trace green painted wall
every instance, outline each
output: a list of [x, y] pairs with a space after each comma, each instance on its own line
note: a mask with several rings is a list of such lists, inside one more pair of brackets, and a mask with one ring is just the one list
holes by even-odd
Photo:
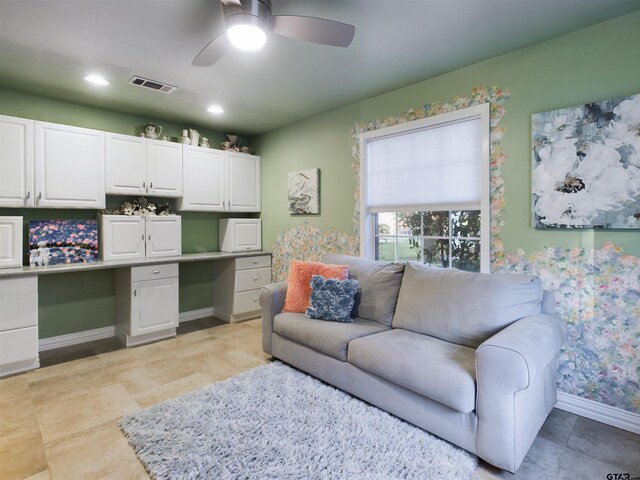
[[[507, 130], [502, 142], [507, 158], [503, 171], [506, 191], [505, 225], [502, 235], [507, 253], [521, 248], [528, 252], [535, 251], [547, 246], [598, 248], [606, 241], [612, 241], [633, 255], [640, 256], [640, 231], [617, 232], [609, 231], [578, 230], [539, 231], [531, 228], [530, 114], [593, 101], [640, 93], [640, 12], [613, 20], [397, 90], [302, 121], [255, 138], [254, 144], [262, 159], [263, 239], [265, 248], [271, 248], [278, 234], [305, 220], [323, 231], [333, 228], [348, 233], [353, 233], [354, 190], [350, 133], [355, 124], [400, 114], [410, 109], [438, 101], [449, 102], [456, 96], [468, 94], [475, 85], [494, 85], [511, 90], [511, 99], [505, 104], [506, 114], [499, 124]], [[286, 179], [288, 171], [314, 167], [321, 168], [321, 214], [304, 218], [288, 216], [286, 198]]]
[[[115, 320], [115, 299], [114, 270], [41, 276], [39, 282], [39, 337], [44, 338], [113, 325]], [[145, 124], [150, 122], [163, 125], [163, 133], [175, 142], [184, 128], [197, 128], [201, 134], [211, 139], [213, 146], [226, 139], [223, 133], [212, 131], [200, 125], [181, 125], [162, 119], [132, 115], [25, 93], [0, 87], [0, 114], [89, 128], [130, 135], [138, 135]], [[211, 262], [180, 264], [180, 312], [213, 306], [213, 275]], [[179, 212], [182, 216], [182, 233], [183, 253], [218, 251], [218, 219], [226, 214], [196, 212]], [[0, 215], [22, 215], [26, 225], [29, 220], [44, 219], [96, 219], [97, 210], [26, 209], [0, 208]], [[130, 197], [109, 196], [107, 208], [114, 208]], [[24, 229], [25, 263], [28, 263], [26, 229]]]

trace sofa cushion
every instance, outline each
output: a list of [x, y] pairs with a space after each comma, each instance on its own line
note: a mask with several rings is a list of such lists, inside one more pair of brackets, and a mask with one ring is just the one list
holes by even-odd
[[453, 343], [476, 348], [484, 341], [499, 331], [520, 318], [540, 313], [543, 290], [539, 278], [516, 274], [482, 274], [427, 266], [411, 262], [406, 265], [393, 323], [393, 328], [401, 328], [428, 335]]
[[291, 312], [304, 313], [309, 306], [310, 302], [311, 287], [310, 283], [313, 275], [319, 275], [325, 278], [331, 278], [344, 279], [348, 278], [348, 268], [344, 265], [329, 265], [324, 263], [311, 261], [292, 260], [290, 263], [290, 268], [287, 281], [288, 285], [283, 312]]
[[350, 279], [339, 280], [337, 279], [326, 279], [318, 275], [313, 275], [311, 282], [312, 291], [310, 298], [310, 307], [305, 311], [305, 316], [309, 318], [331, 321], [344, 322], [351, 322], [351, 314], [354, 303], [354, 297], [356, 293], [358, 284], [356, 280]]
[[428, 336], [401, 329], [395, 329], [353, 340], [349, 345], [348, 362], [368, 372], [372, 373], [463, 413], [472, 412], [475, 408], [476, 387], [475, 382], [475, 349], [450, 343]]
[[323, 261], [329, 263], [336, 263], [347, 265], [349, 269], [349, 277], [359, 281], [359, 286], [355, 301], [352, 316], [376, 321], [387, 325], [391, 325], [402, 280], [404, 268], [404, 264], [370, 260], [356, 257], [334, 254], [323, 255]]
[[390, 328], [375, 322], [355, 317], [351, 323], [328, 322], [320, 320], [307, 318], [303, 314], [295, 313], [280, 313], [274, 317], [274, 331], [280, 335], [321, 352], [342, 361], [347, 361], [347, 348], [350, 341], [357, 338], [388, 330]]

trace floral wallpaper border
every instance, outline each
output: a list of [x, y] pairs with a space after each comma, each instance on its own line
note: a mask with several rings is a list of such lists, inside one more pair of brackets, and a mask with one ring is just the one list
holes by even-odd
[[546, 288], [554, 292], [559, 315], [567, 322], [570, 336], [559, 357], [559, 389], [564, 392], [632, 412], [640, 413], [640, 258], [626, 254], [618, 247], [608, 241], [599, 249], [592, 249], [552, 247], [528, 254], [519, 249], [515, 254], [505, 254], [500, 234], [504, 223], [502, 215], [505, 204], [502, 168], [506, 158], [500, 142], [506, 131], [498, 125], [505, 112], [504, 105], [510, 97], [510, 91], [496, 86], [476, 86], [468, 95], [454, 98], [452, 103], [434, 103], [410, 110], [400, 115], [356, 125], [351, 133], [352, 165], [355, 187], [354, 234], [332, 231], [323, 234], [316, 226], [305, 223], [280, 234], [273, 246], [273, 274], [276, 281], [286, 280], [289, 262], [293, 258], [317, 260], [325, 253], [359, 254], [359, 134], [384, 127], [487, 102], [491, 104], [491, 241], [492, 269], [497, 272], [517, 272], [540, 276]]

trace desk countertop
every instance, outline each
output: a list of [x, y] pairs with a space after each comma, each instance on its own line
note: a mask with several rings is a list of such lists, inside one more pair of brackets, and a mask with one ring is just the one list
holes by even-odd
[[0, 269], [0, 279], [4, 278], [28, 276], [76, 272], [94, 270], [110, 269], [137, 266], [152, 265], [170, 263], [179, 263], [203, 261], [207, 261], [264, 255], [271, 255], [271, 252], [265, 251], [254, 251], [250, 252], [237, 252], [233, 253], [221, 252], [208, 252], [184, 254], [179, 256], [152, 258], [120, 260], [114, 261], [101, 261], [85, 263], [62, 264], [43, 266], [30, 266]]

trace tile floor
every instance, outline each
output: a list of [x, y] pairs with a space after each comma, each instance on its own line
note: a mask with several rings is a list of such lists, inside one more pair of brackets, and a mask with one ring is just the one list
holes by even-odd
[[[180, 326], [177, 338], [125, 350], [114, 338], [42, 352], [40, 369], [0, 380], [0, 479], [62, 480], [91, 479], [135, 480], [149, 478], [116, 424], [121, 416], [268, 362], [271, 358], [262, 352], [260, 320], [229, 324], [210, 318], [186, 323]], [[607, 473], [626, 473], [640, 477], [640, 436], [555, 409], [543, 427], [522, 466], [514, 476], [481, 462], [473, 480], [501, 478], [530, 479], [607, 479]]]

